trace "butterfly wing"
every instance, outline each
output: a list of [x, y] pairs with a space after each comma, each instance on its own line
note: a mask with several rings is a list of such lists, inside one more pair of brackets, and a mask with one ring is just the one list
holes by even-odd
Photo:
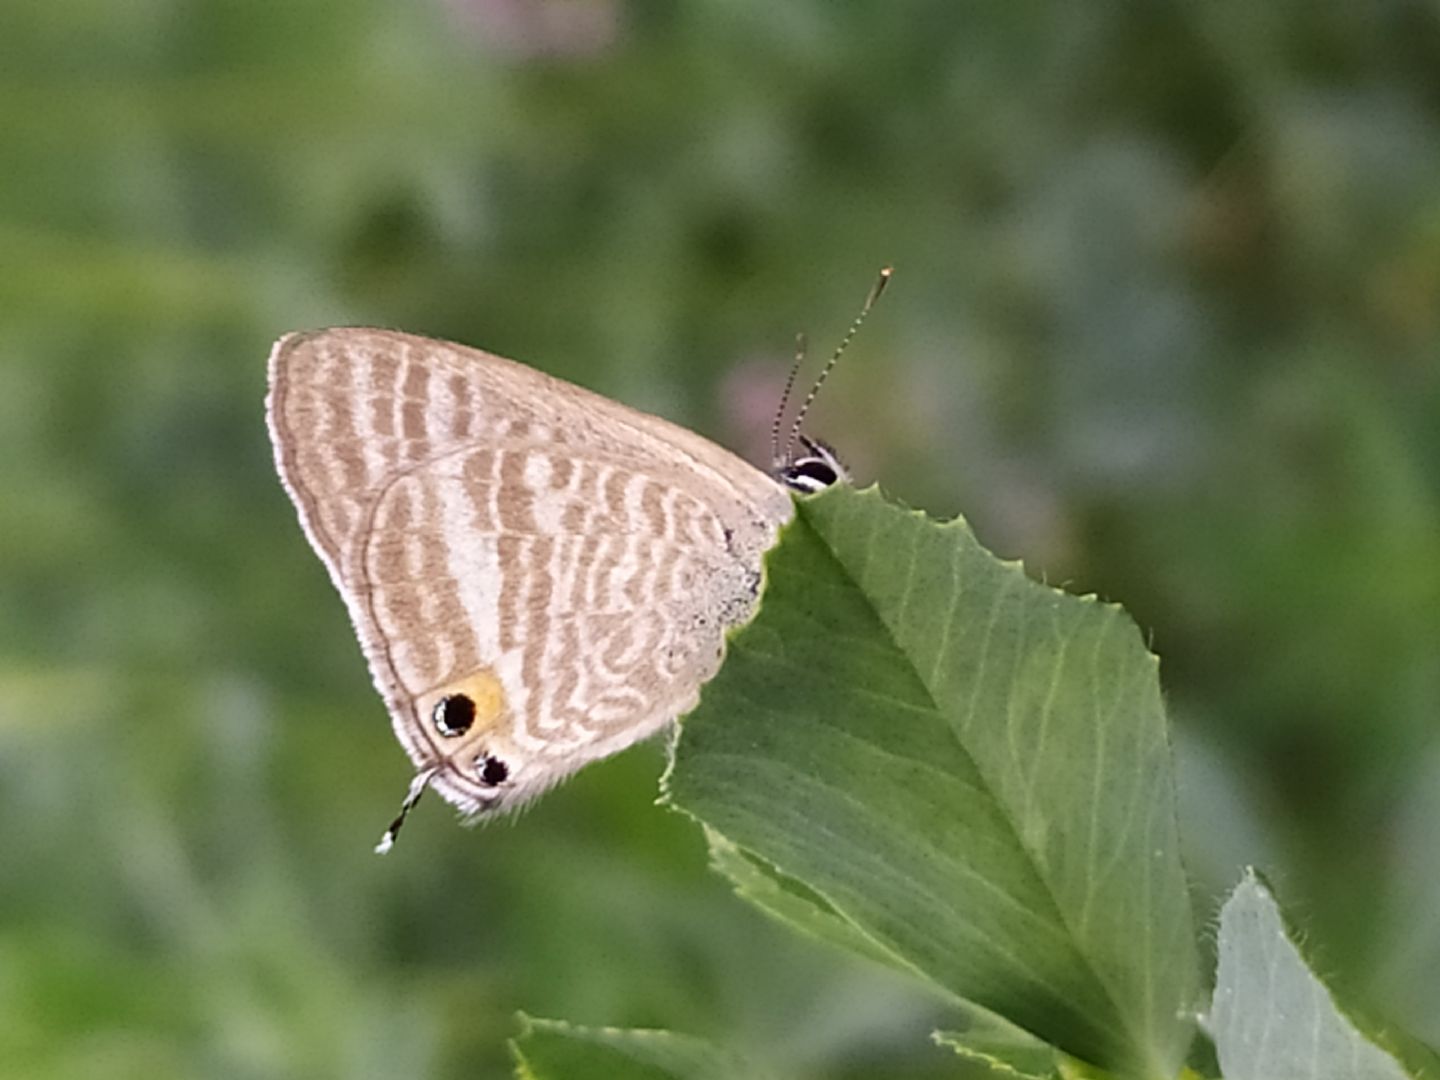
[[[700, 685], [717, 667], [725, 626], [747, 618], [758, 590], [760, 557], [792, 509], [787, 492], [762, 472], [691, 432], [501, 358], [464, 347], [383, 330], [339, 329], [283, 337], [272, 352], [268, 409], [277, 465], [312, 543], [345, 600], [377, 687], [387, 703], [397, 735], [419, 769], [440, 765], [432, 784], [466, 812], [516, 805], [580, 766], [652, 733], [693, 704]], [[457, 695], [474, 707], [474, 720], [458, 733], [437, 727], [435, 710]]]

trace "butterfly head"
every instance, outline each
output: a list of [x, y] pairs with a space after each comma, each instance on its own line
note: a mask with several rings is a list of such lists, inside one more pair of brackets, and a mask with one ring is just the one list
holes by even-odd
[[795, 359], [788, 376], [772, 424], [771, 434], [772, 454], [772, 475], [791, 490], [801, 494], [814, 494], [840, 482], [850, 482], [849, 474], [828, 445], [802, 433], [803, 424], [822, 386], [887, 285], [892, 273], [890, 266], [881, 271], [856, 318], [832, 355], [820, 372], [797, 412], [782, 445], [782, 423], [798, 373], [805, 359], [806, 344], [803, 334], [798, 336]]
[[815, 494], [837, 483], [850, 481], [849, 474], [831, 447], [819, 440], [800, 434], [798, 438], [802, 452], [793, 454], [789, 461], [777, 466], [774, 474], [779, 481], [791, 490], [801, 494]]

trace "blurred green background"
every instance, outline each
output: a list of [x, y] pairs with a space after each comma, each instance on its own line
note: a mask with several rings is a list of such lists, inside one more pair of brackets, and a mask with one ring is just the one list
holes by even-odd
[[989, 546], [1051, 580], [1125, 603], [1161, 653], [1182, 778], [1182, 823], [1203, 923], [1247, 861], [1266, 868], [1330, 974], [1416, 1034], [1440, 1042], [1440, 17], [1434, 2], [1053, 4], [732, 0], [674, 5], [645, 0], [130, 0], [6, 4], [0, 18], [0, 1075], [7, 1077], [486, 1077], [506, 1075], [514, 1009], [595, 1024], [664, 1026], [721, 1040], [803, 1078], [962, 1076], [925, 1034], [947, 1014], [913, 987], [771, 925], [708, 872], [698, 831], [652, 804], [663, 753], [652, 745], [592, 768], [517, 820], [469, 832], [428, 799], [388, 859], [369, 852], [410, 778], [343, 613], [274, 476], [261, 407], [269, 342], [285, 330], [341, 323], [383, 324], [482, 345], [694, 427], [757, 460], [796, 330], [827, 352], [886, 261], [896, 281], [817, 407], [813, 430], [839, 444], [860, 478], [943, 517], [964, 512]]

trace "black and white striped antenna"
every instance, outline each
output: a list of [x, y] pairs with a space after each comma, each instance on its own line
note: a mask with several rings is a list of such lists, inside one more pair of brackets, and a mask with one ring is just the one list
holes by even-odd
[[832, 355], [820, 372], [800, 408], [792, 424], [782, 454], [778, 441], [781, 416], [787, 404], [796, 375], [804, 355], [804, 335], [797, 337], [797, 355], [785, 388], [772, 430], [772, 449], [777, 467], [787, 463], [808, 411], [830, 373], [863, 324], [869, 313], [884, 291], [893, 273], [893, 267], [887, 266], [881, 269], [861, 309]]

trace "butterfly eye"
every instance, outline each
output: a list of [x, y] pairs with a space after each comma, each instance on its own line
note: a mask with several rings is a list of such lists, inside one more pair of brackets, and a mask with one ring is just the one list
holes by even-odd
[[442, 736], [453, 737], [463, 734], [470, 728], [475, 718], [476, 709], [474, 700], [464, 694], [454, 694], [443, 697], [436, 702], [432, 712], [433, 724]]
[[802, 459], [783, 468], [778, 474], [778, 478], [789, 488], [801, 494], [815, 494], [837, 483], [842, 475], [838, 467], [827, 457], [811, 457]]
[[838, 479], [835, 469], [826, 462], [818, 459], [807, 459], [799, 462], [792, 468], [792, 476], [798, 478], [805, 478], [822, 487], [832, 486]]
[[495, 786], [505, 781], [509, 775], [509, 770], [505, 763], [496, 757], [486, 754], [476, 761], [481, 782], [489, 786]]

